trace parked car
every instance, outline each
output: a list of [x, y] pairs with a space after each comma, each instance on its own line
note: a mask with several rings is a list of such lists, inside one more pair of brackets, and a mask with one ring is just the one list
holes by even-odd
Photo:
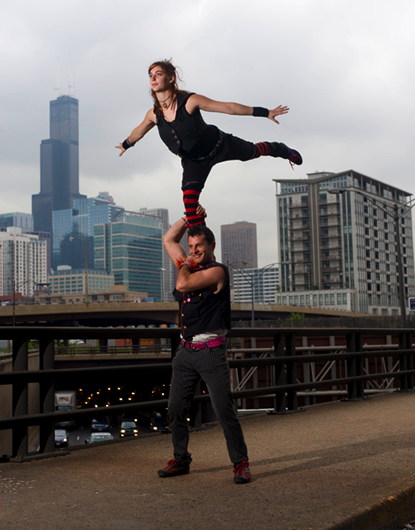
[[68, 445], [68, 434], [66, 430], [64, 429], [55, 429], [54, 433], [55, 447], [67, 447]]
[[96, 419], [93, 419], [91, 425], [91, 431], [94, 432], [108, 432], [110, 428], [110, 426], [108, 422], [105, 418], [100, 418]]
[[133, 436], [136, 437], [139, 435], [139, 431], [135, 422], [133, 421], [123, 421], [121, 424], [119, 434], [121, 438], [129, 436]]
[[113, 440], [113, 435], [109, 432], [92, 432], [89, 439], [85, 440], [85, 443], [93, 443], [98, 442], [109, 441]]

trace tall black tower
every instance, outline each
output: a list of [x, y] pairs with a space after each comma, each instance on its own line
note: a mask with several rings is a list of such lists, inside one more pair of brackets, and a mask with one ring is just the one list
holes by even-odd
[[50, 102], [50, 139], [42, 140], [40, 148], [40, 193], [32, 195], [32, 212], [34, 220], [34, 230], [52, 233], [52, 210], [72, 208], [72, 199], [85, 197], [79, 194], [79, 137], [78, 114], [78, 100], [70, 96], [64, 95]]

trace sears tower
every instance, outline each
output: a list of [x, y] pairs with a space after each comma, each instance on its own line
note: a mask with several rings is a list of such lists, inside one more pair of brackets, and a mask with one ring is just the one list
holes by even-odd
[[72, 208], [73, 199], [85, 197], [79, 194], [79, 144], [78, 139], [79, 135], [78, 118], [78, 100], [68, 95], [63, 95], [50, 102], [50, 139], [42, 140], [40, 148], [40, 193], [32, 196], [32, 212], [34, 220], [34, 230], [52, 233], [52, 211], [57, 210]]

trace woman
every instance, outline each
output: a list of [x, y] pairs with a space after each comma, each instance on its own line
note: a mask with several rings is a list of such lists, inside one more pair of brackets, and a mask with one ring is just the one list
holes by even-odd
[[189, 225], [204, 224], [204, 217], [196, 211], [199, 201], [199, 197], [210, 171], [215, 164], [230, 160], [248, 161], [263, 156], [281, 157], [296, 165], [302, 164], [302, 158], [299, 152], [279, 142], [260, 142], [255, 144], [223, 132], [213, 125], [205, 124], [200, 111], [217, 112], [233, 115], [265, 117], [278, 124], [276, 117], [288, 112], [288, 107], [280, 105], [271, 110], [260, 107], [251, 107], [236, 103], [215, 101], [201, 95], [181, 90], [178, 88], [176, 68], [169, 60], [154, 62], [149, 68], [150, 83], [154, 106], [147, 113], [142, 123], [135, 128], [125, 141], [117, 146], [121, 156], [156, 125], [162, 140], [173, 153], [181, 157], [183, 170], [182, 187], [186, 218]]

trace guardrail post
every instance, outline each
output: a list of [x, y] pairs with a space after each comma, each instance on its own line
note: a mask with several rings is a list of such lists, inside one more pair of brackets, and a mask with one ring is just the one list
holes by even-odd
[[[286, 395], [284, 391], [276, 391], [274, 399], [274, 409], [276, 413], [283, 413], [287, 411]], [[276, 386], [282, 385], [286, 383], [286, 373], [285, 366], [283, 362], [279, 362], [274, 365], [274, 377]], [[284, 355], [285, 337], [280, 331], [274, 337], [274, 357], [278, 358]]]
[[107, 353], [108, 349], [108, 339], [105, 337], [100, 337], [99, 340], [99, 352], [102, 353]]
[[[55, 389], [53, 381], [49, 380], [42, 380], [39, 384], [40, 406], [40, 413], [49, 413], [55, 411]], [[39, 370], [48, 370], [54, 368], [54, 344], [53, 340], [43, 338], [39, 340]], [[41, 423], [39, 429], [39, 452], [41, 453], [54, 451], [55, 447], [54, 440], [54, 425], [51, 421], [46, 423]]]
[[133, 337], [131, 343], [132, 341], [132, 352], [135, 353], [139, 353], [140, 351], [140, 342], [141, 342], [139, 337]]
[[[28, 383], [19, 381], [12, 384], [12, 417], [28, 414]], [[12, 357], [12, 371], [28, 371], [28, 348], [26, 338], [13, 336]], [[26, 456], [28, 451], [28, 437], [27, 426], [13, 426], [12, 433], [12, 458]]]
[[[360, 355], [347, 360], [347, 377], [353, 377], [363, 375], [363, 359]], [[363, 381], [353, 381], [347, 384], [348, 399], [363, 399], [364, 395], [364, 385]], [[362, 347], [361, 334], [358, 332], [353, 332], [347, 335], [347, 352], [358, 352], [362, 351]]]
[[[413, 389], [413, 374], [401, 374], [400, 377], [400, 391], [405, 392]], [[412, 334], [407, 332], [400, 332], [399, 335], [399, 349], [412, 349]], [[400, 371], [405, 371], [411, 369], [413, 364], [411, 354], [406, 353], [399, 355], [399, 361]]]
[[[287, 375], [287, 383], [294, 385], [297, 383], [297, 372], [296, 365], [295, 361], [287, 361], [286, 365]], [[289, 411], [293, 411], [297, 410], [298, 406], [297, 394], [297, 390], [288, 390], [287, 393], [287, 407]], [[291, 356], [296, 356], [295, 339], [295, 333], [289, 333], [286, 337], [286, 355]]]
[[180, 337], [179, 333], [178, 333], [171, 337], [171, 357], [172, 359], [175, 355], [180, 343]]

